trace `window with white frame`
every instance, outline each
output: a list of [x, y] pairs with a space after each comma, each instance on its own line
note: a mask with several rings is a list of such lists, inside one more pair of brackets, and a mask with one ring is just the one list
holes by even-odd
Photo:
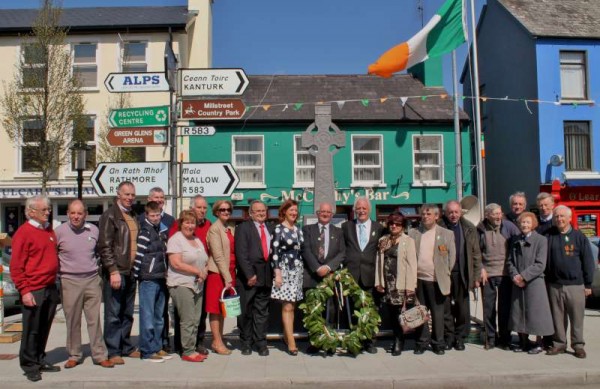
[[561, 98], [567, 100], [583, 100], [587, 99], [587, 72], [586, 53], [583, 51], [560, 51], [560, 67], [561, 89]]
[[97, 45], [94, 43], [78, 43], [73, 45], [73, 75], [78, 77], [81, 83], [81, 86], [85, 88], [97, 88], [97, 64], [96, 59]]
[[443, 140], [441, 135], [413, 135], [413, 183], [418, 184], [442, 184], [444, 181], [442, 161], [443, 161]]
[[137, 41], [130, 41], [126, 42], [123, 42], [122, 49], [122, 72], [147, 72], [147, 56], [146, 54], [147, 42]]
[[43, 136], [43, 123], [39, 117], [31, 117], [23, 120], [23, 124], [22, 141], [20, 147], [20, 171], [23, 173], [34, 173], [41, 172], [37, 162], [39, 159], [37, 155], [37, 150], [40, 145], [40, 140]]
[[[86, 115], [83, 120], [81, 125], [82, 127], [78, 129], [74, 129], [73, 131], [80, 131], [77, 137], [73, 134], [73, 138], [78, 138], [87, 145], [85, 169], [87, 171], [93, 171], [96, 166], [96, 151], [95, 128], [95, 121], [96, 117], [92, 115]], [[71, 156], [71, 170], [75, 171], [77, 167], [77, 151], [72, 149]]]
[[294, 135], [294, 153], [295, 157], [294, 176], [294, 180], [295, 186], [302, 187], [314, 187], [315, 169], [315, 157], [309, 153], [309, 148], [302, 147], [301, 135]]
[[585, 121], [565, 121], [564, 126], [565, 162], [565, 169], [568, 171], [591, 171], [592, 165], [590, 123]]
[[353, 185], [379, 185], [383, 184], [383, 148], [381, 135], [352, 135], [352, 155]]
[[27, 44], [22, 46], [22, 65], [21, 67], [22, 83], [23, 88], [42, 88], [45, 84], [46, 63], [47, 63], [46, 57], [43, 49], [41, 46], [33, 44]]
[[233, 165], [240, 179], [240, 186], [244, 187], [255, 187], [264, 185], [264, 140], [262, 136], [232, 136], [232, 157]]

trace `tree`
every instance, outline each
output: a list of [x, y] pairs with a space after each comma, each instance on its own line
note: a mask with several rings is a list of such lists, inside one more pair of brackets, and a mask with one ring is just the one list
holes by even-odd
[[44, 0], [32, 28], [32, 32], [23, 38], [21, 55], [12, 80], [3, 84], [3, 94], [0, 98], [0, 105], [3, 126], [7, 133], [10, 142], [21, 149], [24, 170], [39, 173], [41, 178], [42, 193], [46, 193], [47, 185], [70, 160], [71, 148], [74, 144], [85, 140], [86, 117], [84, 115], [84, 101], [78, 76], [71, 71], [72, 55], [66, 42], [67, 30], [60, 26], [61, 7], [55, 5], [55, 0]]

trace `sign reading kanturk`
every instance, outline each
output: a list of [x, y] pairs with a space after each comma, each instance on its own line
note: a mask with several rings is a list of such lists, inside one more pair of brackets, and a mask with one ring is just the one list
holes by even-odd
[[118, 186], [121, 182], [126, 181], [132, 182], [135, 186], [137, 193], [148, 193], [153, 187], [160, 187], [164, 189], [166, 194], [171, 194], [167, 190], [169, 187], [169, 162], [145, 162], [141, 163], [102, 163], [98, 164], [90, 179], [93, 186], [99, 196], [116, 196]]
[[211, 197], [230, 196], [233, 191], [239, 183], [239, 178], [230, 163], [183, 163], [181, 178], [182, 184], [182, 197], [193, 197], [197, 195], [202, 195], [206, 197]]
[[180, 92], [181, 96], [223, 96], [242, 95], [249, 84], [249, 81], [243, 69], [180, 69], [181, 77], [181, 85]]
[[169, 86], [164, 72], [141, 72], [139, 73], [109, 73], [104, 82], [105, 86], [109, 92], [114, 93], [148, 92], [157, 92], [170, 91]]

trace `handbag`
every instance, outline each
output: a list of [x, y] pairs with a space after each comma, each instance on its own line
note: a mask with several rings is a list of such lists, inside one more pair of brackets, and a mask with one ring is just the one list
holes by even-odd
[[234, 294], [227, 296], [223, 296], [227, 288], [223, 288], [221, 295], [220, 302], [221, 312], [224, 317], [236, 317], [241, 315], [241, 308], [240, 297], [235, 289], [236, 288], [231, 287], [234, 293]]
[[427, 323], [430, 318], [430, 314], [426, 306], [420, 304], [417, 298], [415, 296], [415, 304], [411, 309], [407, 309], [406, 305], [407, 297], [405, 294], [405, 297], [401, 312], [398, 317], [399, 323], [402, 329], [403, 333], [409, 333], [414, 331], [421, 326]]

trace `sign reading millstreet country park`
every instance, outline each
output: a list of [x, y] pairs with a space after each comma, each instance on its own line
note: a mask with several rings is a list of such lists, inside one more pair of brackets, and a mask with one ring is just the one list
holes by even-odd
[[111, 110], [109, 116], [109, 126], [113, 128], [138, 127], [163, 127], [169, 125], [169, 106], [155, 106], [153, 107], [144, 107], [120, 109]]
[[244, 115], [245, 109], [245, 105], [241, 99], [218, 99], [196, 100], [184, 100], [181, 101], [181, 109], [180, 118], [196, 120], [200, 119], [205, 120], [227, 120], [240, 119]]
[[109, 130], [106, 138], [111, 146], [120, 147], [136, 147], [159, 146], [163, 146], [168, 144], [167, 127], [152, 127], [150, 128], [113, 128]]

